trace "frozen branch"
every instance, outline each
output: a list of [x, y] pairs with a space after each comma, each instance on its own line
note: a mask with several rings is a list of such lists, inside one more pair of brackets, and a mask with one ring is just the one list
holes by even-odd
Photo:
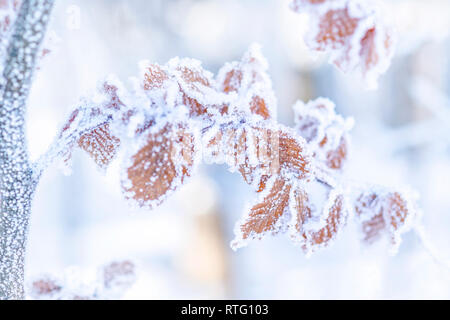
[[14, 25], [5, 58], [0, 90], [1, 99], [0, 106], [0, 191], [1, 199], [0, 232], [0, 299], [21, 299], [24, 295], [23, 281], [24, 277], [24, 259], [31, 200], [35, 187], [32, 178], [32, 172], [29, 160], [25, 138], [25, 121], [26, 103], [36, 62], [38, 50], [43, 39], [48, 22], [53, 0], [24, 0]]

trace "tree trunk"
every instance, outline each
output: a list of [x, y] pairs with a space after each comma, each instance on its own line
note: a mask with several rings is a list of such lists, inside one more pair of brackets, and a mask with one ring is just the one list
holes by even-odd
[[24, 263], [26, 242], [32, 197], [35, 189], [36, 182], [33, 178], [32, 166], [29, 160], [25, 137], [25, 119], [26, 103], [36, 61], [48, 22], [53, 0], [23, 0], [18, 16], [14, 25], [3, 64], [3, 72], [0, 87], [0, 202], [0, 299], [24, 299]]

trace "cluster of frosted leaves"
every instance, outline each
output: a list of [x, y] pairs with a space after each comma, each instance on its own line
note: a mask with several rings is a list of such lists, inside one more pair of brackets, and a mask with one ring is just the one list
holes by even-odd
[[305, 253], [309, 254], [321, 248], [328, 246], [339, 234], [345, 225], [351, 211], [349, 199], [340, 184], [338, 176], [344, 168], [348, 158], [350, 140], [349, 133], [354, 123], [351, 118], [346, 119], [336, 113], [334, 103], [324, 97], [305, 103], [299, 101], [293, 106], [295, 119], [295, 132], [305, 139], [313, 158], [315, 180], [308, 182], [302, 189], [292, 190], [293, 199], [290, 204], [291, 210], [291, 217], [288, 225], [290, 238], [302, 247]]
[[[325, 246], [334, 238], [334, 234], [329, 236], [322, 235], [324, 228], [336, 232], [343, 226], [347, 212], [341, 200], [336, 200], [334, 204], [326, 207], [320, 213], [313, 210], [308, 202], [310, 185], [315, 183], [312, 161], [312, 156], [305, 140], [291, 129], [269, 120], [260, 121], [248, 119], [237, 123], [226, 123], [204, 135], [204, 153], [207, 153], [206, 159], [214, 163], [226, 163], [232, 171], [239, 171], [246, 182], [253, 186], [257, 194], [256, 198], [245, 211], [244, 215], [236, 226], [235, 232], [236, 236], [232, 243], [232, 248], [236, 249], [246, 245], [249, 240], [260, 239], [266, 236], [289, 231], [296, 243], [300, 243], [306, 252], [310, 252], [317, 248]], [[311, 222], [322, 218], [330, 218], [325, 226], [319, 226]], [[329, 187], [329, 198], [335, 198]], [[304, 228], [308, 222], [310, 227]]]
[[417, 215], [417, 209], [414, 204], [414, 196], [411, 192], [403, 190], [393, 190], [389, 188], [381, 187], [371, 187], [359, 192], [354, 203], [354, 208], [356, 217], [361, 229], [362, 238], [365, 243], [370, 244], [384, 237], [389, 239], [392, 246], [392, 251], [396, 252], [401, 240], [401, 234], [411, 229], [414, 219]]
[[[142, 61], [140, 77], [135, 80], [132, 92], [127, 92], [119, 81], [111, 77], [102, 83], [94, 96], [83, 101], [82, 105], [75, 109], [62, 129], [60, 135], [47, 155], [48, 161], [58, 157], [70, 160], [73, 147], [79, 147], [87, 152], [93, 158], [100, 168], [106, 168], [120, 151], [123, 170], [122, 177], [122, 188], [127, 199], [131, 199], [140, 206], [151, 208], [161, 203], [191, 176], [202, 155], [201, 150], [201, 134], [225, 121], [233, 121], [236, 117], [254, 116], [262, 121], [266, 115], [273, 115], [276, 105], [269, 78], [266, 72], [267, 64], [260, 54], [259, 48], [255, 45], [245, 55], [243, 61], [231, 65], [243, 75], [241, 84], [233, 80], [234, 89], [224, 88], [222, 82], [215, 79], [211, 73], [203, 69], [200, 62], [195, 60], [174, 58], [164, 65], [152, 64]], [[251, 73], [251, 80], [247, 76], [247, 71]]]
[[[239, 86], [259, 78], [263, 81], [257, 85], [262, 87], [269, 83], [264, 73], [258, 76], [255, 66], [264, 67], [264, 60], [245, 54], [241, 62], [226, 64], [219, 72], [218, 80], [224, 92], [236, 92], [246, 100], [239, 100], [235, 107], [236, 116], [219, 121], [203, 130], [203, 158], [208, 163], [226, 163], [230, 170], [240, 172], [246, 182], [252, 186], [258, 195], [245, 211], [243, 217], [237, 224], [235, 230], [236, 237], [232, 242], [233, 250], [243, 246], [253, 239], [260, 239], [266, 236], [287, 232], [296, 243], [300, 244], [307, 254], [319, 248], [327, 246], [336, 236], [345, 223], [348, 213], [342, 193], [316, 181], [313, 153], [308, 141], [293, 129], [285, 127], [274, 120], [275, 109], [272, 113], [269, 108], [248, 108], [251, 104], [251, 95], [239, 93]], [[317, 184], [324, 189], [325, 195], [324, 201], [313, 201], [314, 195], [309, 195], [310, 185]], [[276, 101], [272, 94], [259, 94], [266, 101]], [[330, 122], [327, 127], [338, 126]]]
[[197, 137], [196, 126], [189, 125], [189, 120], [183, 110], [179, 113], [170, 112], [173, 107], [159, 100], [168, 96], [158, 91], [153, 95], [147, 96], [148, 89], [144, 81], [134, 92], [127, 92], [119, 81], [113, 77], [109, 77], [99, 87], [95, 94], [91, 98], [87, 99], [71, 113], [68, 120], [61, 130], [60, 134], [47, 154], [49, 160], [62, 157], [66, 163], [70, 161], [73, 150], [76, 146], [87, 152], [100, 169], [106, 169], [114, 158], [122, 151], [121, 161], [124, 168], [122, 187], [127, 198], [135, 200], [139, 205], [151, 207], [160, 204], [167, 195], [174, 191], [190, 174], [197, 160]]
[[122, 163], [121, 185], [125, 196], [141, 207], [152, 208], [160, 204], [190, 177], [201, 160], [209, 164], [226, 164], [231, 172], [238, 172], [257, 194], [234, 229], [236, 236], [232, 243], [233, 249], [245, 246], [250, 240], [284, 232], [308, 254], [327, 246], [338, 236], [354, 207], [340, 175], [348, 158], [349, 132], [352, 126], [352, 119], [346, 119], [335, 113], [333, 102], [323, 98], [305, 104], [298, 102], [294, 107], [297, 127], [289, 128], [275, 121], [276, 102], [267, 70], [267, 64], [258, 46], [252, 45], [240, 61], [225, 64], [216, 77], [204, 69], [198, 60], [174, 58], [164, 65], [141, 62], [141, 76], [135, 80], [133, 90], [127, 91], [116, 78], [110, 77], [102, 83], [94, 96], [83, 101], [82, 105], [75, 109], [62, 129], [59, 137], [49, 152], [48, 159], [57, 158], [70, 159], [73, 148], [78, 147], [87, 152], [100, 168], [106, 168], [115, 157]]
[[58, 277], [46, 275], [37, 278], [30, 282], [28, 286], [27, 294], [31, 299], [40, 300], [91, 300], [118, 299], [133, 285], [136, 279], [135, 266], [131, 261], [117, 261], [109, 264], [98, 269], [94, 278], [87, 281], [79, 278], [73, 270], [67, 270], [64, 275]]
[[[329, 100], [322, 97], [305, 103], [298, 101], [293, 107], [295, 116], [295, 130], [306, 140], [314, 158], [314, 171], [316, 180], [321, 185], [322, 193], [328, 191], [327, 200], [323, 195], [321, 199], [316, 198], [321, 192], [316, 187], [313, 193], [316, 197], [312, 202], [308, 194], [299, 192], [297, 206], [304, 212], [303, 216], [293, 217], [298, 221], [291, 224], [294, 229], [291, 236], [294, 240], [300, 242], [307, 253], [316, 250], [304, 244], [305, 235], [299, 238], [300, 230], [299, 226], [305, 227], [311, 224], [305, 221], [305, 217], [311, 215], [318, 203], [325, 203], [323, 211], [331, 214], [316, 215], [316, 221], [312, 220], [313, 225], [324, 227], [318, 235], [322, 238], [332, 240], [344, 224], [349, 215], [354, 213], [363, 233], [363, 242], [370, 244], [380, 239], [387, 233], [391, 239], [392, 249], [394, 253], [400, 242], [400, 235], [410, 228], [417, 215], [417, 210], [415, 206], [415, 197], [410, 191], [393, 189], [379, 186], [346, 185], [345, 179], [342, 179], [342, 174], [349, 159], [350, 136], [349, 132], [353, 126], [353, 118], [344, 118], [335, 112], [335, 104]], [[309, 185], [306, 190], [314, 190], [314, 186]]]
[[[256, 200], [236, 228], [236, 238], [231, 245], [235, 248], [243, 246], [251, 239], [258, 239], [268, 234], [286, 232], [295, 243], [301, 246], [305, 253], [309, 254], [332, 243], [346, 223], [350, 210], [346, 195], [336, 182], [333, 174], [342, 170], [348, 158], [349, 132], [352, 126], [352, 120], [343, 118], [335, 113], [333, 103], [326, 99], [320, 98], [307, 104], [299, 102], [294, 106], [296, 126], [293, 130], [277, 124], [271, 124], [279, 130], [275, 134], [269, 135], [264, 131], [262, 137], [254, 134], [245, 140], [249, 140], [251, 144], [246, 149], [255, 150], [257, 156], [253, 163], [247, 158], [241, 160], [239, 170], [247, 182], [253, 184], [259, 194]], [[250, 126], [253, 130], [267, 127], [269, 122], [265, 121], [262, 126]], [[231, 166], [236, 164], [232, 157], [227, 163]], [[226, 149], [220, 145], [219, 150]], [[229, 130], [230, 133], [237, 130]]]
[[389, 66], [393, 53], [395, 35], [391, 26], [384, 20], [382, 11], [377, 4], [369, 0], [293, 0], [290, 8], [299, 13], [307, 13], [309, 17], [309, 29], [304, 39], [310, 49], [323, 52], [330, 53], [330, 62], [346, 73], [351, 72], [363, 78], [368, 88], [376, 87], [378, 77], [386, 71]]

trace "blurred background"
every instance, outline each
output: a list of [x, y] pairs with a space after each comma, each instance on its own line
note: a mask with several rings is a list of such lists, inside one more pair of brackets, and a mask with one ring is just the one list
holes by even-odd
[[[45, 151], [68, 114], [82, 95], [88, 94], [105, 75], [113, 73], [126, 83], [128, 78], [138, 74], [138, 62], [143, 59], [163, 63], [176, 56], [200, 59], [205, 67], [215, 73], [225, 62], [239, 59], [251, 42], [259, 42], [270, 65], [269, 71], [278, 100], [278, 121], [288, 125], [293, 124], [291, 107], [298, 98], [304, 101], [322, 96], [330, 98], [336, 103], [338, 112], [355, 118], [351, 161], [348, 166], [348, 175], [359, 180], [391, 185], [409, 185], [419, 192], [423, 216], [422, 221], [430, 241], [443, 259], [450, 259], [450, 54], [450, 2], [446, 0], [386, 0], [385, 4], [399, 32], [399, 43], [389, 71], [380, 78], [378, 91], [367, 91], [349, 76], [342, 74], [326, 62], [326, 57], [309, 53], [301, 38], [306, 29], [307, 18], [288, 9], [288, 0], [74, 0], [56, 2], [50, 27], [51, 54], [43, 60], [33, 86], [28, 116], [28, 136], [31, 155], [36, 158]], [[33, 207], [26, 270], [28, 278], [45, 273], [59, 273], [72, 266], [86, 270], [119, 259], [134, 259], [138, 265], [138, 281], [125, 295], [124, 299], [305, 299], [409, 299], [450, 299], [450, 271], [434, 261], [414, 231], [405, 234], [398, 254], [391, 258], [384, 243], [366, 247], [360, 243], [356, 227], [350, 222], [334, 245], [308, 258], [284, 236], [257, 241], [234, 253], [230, 248], [234, 225], [254, 195], [238, 174], [230, 174], [224, 166], [202, 166], [191, 181], [164, 204], [153, 211], [129, 209], [120, 192], [116, 162], [103, 176], [83, 152], [75, 152], [72, 176], [65, 176], [57, 167], [47, 170], [38, 188]]]

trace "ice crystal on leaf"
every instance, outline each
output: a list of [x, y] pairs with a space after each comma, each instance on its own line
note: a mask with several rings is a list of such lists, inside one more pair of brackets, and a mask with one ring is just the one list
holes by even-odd
[[[350, 132], [354, 120], [337, 115], [334, 103], [323, 97], [307, 103], [297, 102], [294, 107], [296, 126], [290, 129], [276, 121], [276, 101], [267, 70], [268, 66], [257, 45], [252, 45], [240, 61], [224, 64], [216, 77], [202, 67], [198, 60], [174, 58], [164, 65], [153, 64], [145, 61], [140, 64], [141, 71], [132, 90], [128, 90], [117, 80], [112, 77], [101, 83], [95, 96], [85, 99], [71, 115], [63, 128], [54, 148], [49, 152], [69, 159], [74, 147], [79, 147], [87, 152], [100, 167], [107, 167], [117, 153], [122, 164], [122, 189], [126, 198], [143, 207], [154, 208], [185, 183], [202, 159], [207, 164], [225, 164], [231, 172], [238, 172], [255, 192], [255, 197], [235, 227], [236, 238], [232, 241], [232, 249], [245, 246], [250, 240], [284, 232], [308, 254], [331, 244], [345, 225], [354, 208], [358, 208], [358, 220], [364, 219], [362, 211], [374, 212], [378, 210], [369, 206], [363, 210], [361, 199], [352, 197], [354, 191], [346, 183], [341, 174], [348, 160], [350, 144]], [[403, 230], [404, 221], [413, 215], [408, 202], [395, 191], [386, 199], [383, 218], [386, 226], [390, 224], [393, 238], [397, 244], [397, 230]]]
[[372, 1], [356, 0], [293, 0], [291, 7], [294, 11], [300, 13], [304, 12], [308, 14], [310, 27], [304, 40], [311, 50], [325, 52], [330, 54], [330, 62], [346, 73], [353, 72], [364, 79], [367, 87], [372, 88], [376, 87], [378, 77], [386, 71], [389, 66], [393, 53], [395, 35], [392, 28], [383, 18], [383, 14], [377, 4]]

